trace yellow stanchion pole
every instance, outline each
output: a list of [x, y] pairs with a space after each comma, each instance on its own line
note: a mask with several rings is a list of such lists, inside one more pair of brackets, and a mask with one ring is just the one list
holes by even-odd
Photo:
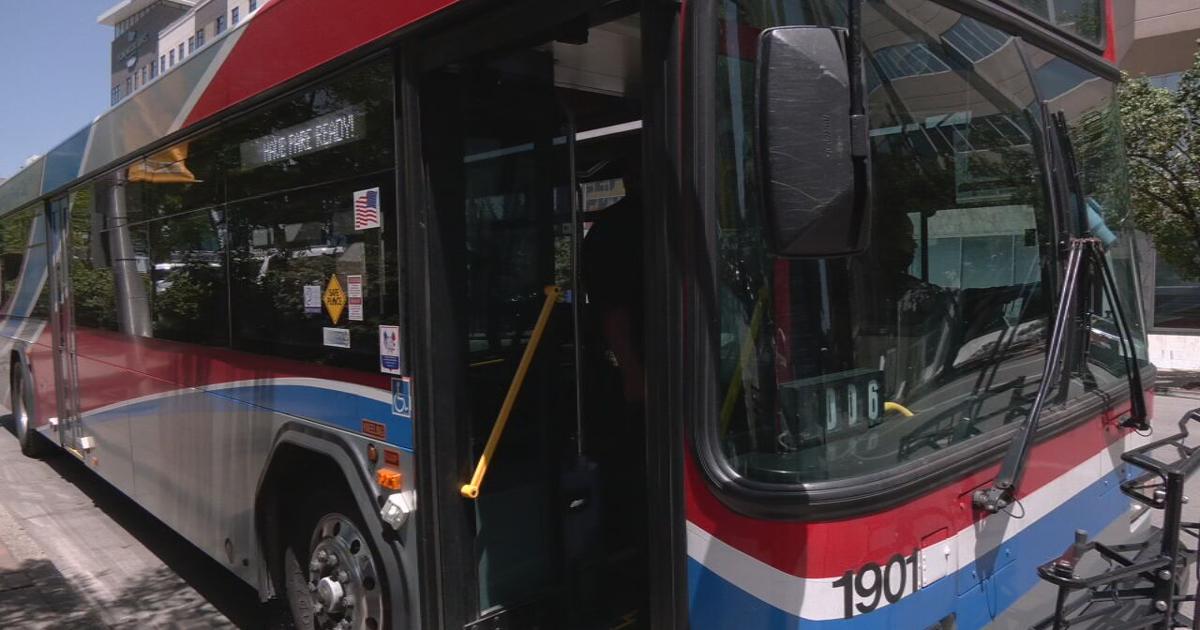
[[493, 457], [525, 378], [550, 317], [554, 306], [562, 293], [562, 288], [555, 286], [545, 287], [546, 297], [529, 341], [525, 349], [491, 432], [473, 474], [470, 482], [460, 487], [460, 495], [469, 499], [477, 499], [489, 464]]

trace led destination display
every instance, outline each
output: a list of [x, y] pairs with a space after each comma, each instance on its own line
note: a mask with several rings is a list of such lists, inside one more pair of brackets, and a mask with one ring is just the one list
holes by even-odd
[[240, 149], [242, 169], [248, 170], [264, 165], [327, 149], [360, 139], [365, 136], [365, 122], [363, 114], [358, 107], [349, 107], [241, 144]]

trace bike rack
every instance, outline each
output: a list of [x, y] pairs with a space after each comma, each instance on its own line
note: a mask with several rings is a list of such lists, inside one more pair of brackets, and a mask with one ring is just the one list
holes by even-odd
[[[1163, 510], [1163, 527], [1143, 543], [1108, 545], [1089, 539], [1086, 531], [1077, 531], [1074, 543], [1059, 557], [1037, 568], [1040, 577], [1058, 587], [1054, 614], [1033, 627], [1060, 630], [1092, 621], [1108, 621], [1110, 625], [1118, 619], [1121, 629], [1200, 627], [1200, 614], [1194, 620], [1179, 612], [1179, 603], [1198, 601], [1196, 596], [1182, 593], [1189, 563], [1197, 557], [1197, 544], [1200, 540], [1200, 523], [1183, 521], [1184, 485], [1187, 478], [1200, 467], [1200, 445], [1186, 446], [1190, 423], [1200, 423], [1200, 408], [1185, 414], [1180, 420], [1178, 433], [1124, 453], [1122, 460], [1145, 471], [1141, 476], [1120, 483], [1123, 493], [1152, 509]], [[1077, 566], [1090, 553], [1107, 563], [1107, 568], [1089, 576], [1079, 576]], [[1172, 460], [1164, 461], [1155, 454], [1160, 450], [1174, 453]], [[1189, 548], [1181, 538], [1186, 534], [1193, 542]]]

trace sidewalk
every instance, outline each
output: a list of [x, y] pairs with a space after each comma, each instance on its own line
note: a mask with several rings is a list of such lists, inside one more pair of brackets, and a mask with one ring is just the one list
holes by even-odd
[[24, 458], [4, 416], [0, 415], [0, 630], [49, 629], [158, 629], [262, 628], [266, 622], [253, 590], [66, 453], [58, 453], [42, 460]]
[[76, 592], [36, 543], [4, 508], [0, 506], [0, 628], [108, 628], [81, 594]]

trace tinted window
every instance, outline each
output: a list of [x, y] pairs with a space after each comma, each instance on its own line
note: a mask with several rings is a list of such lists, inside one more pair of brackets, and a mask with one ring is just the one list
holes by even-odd
[[97, 194], [103, 194], [104, 188], [96, 184], [72, 192], [70, 196], [70, 259], [68, 265], [74, 309], [73, 314], [76, 326], [83, 328], [117, 330], [116, 295], [112, 269], [107, 256], [106, 234], [103, 230], [109, 218], [102, 210], [102, 201], [97, 199]]
[[[0, 276], [2, 283], [3, 316], [10, 318], [44, 318], [48, 316], [49, 300], [46, 288], [46, 238], [44, 214], [41, 203], [5, 216], [0, 223]], [[5, 329], [8, 334], [16, 333], [16, 329]]]
[[872, 247], [864, 254], [848, 258], [790, 261], [772, 257], [765, 249], [755, 163], [754, 50], [760, 29], [784, 23], [820, 23], [821, 16], [842, 16], [844, 3], [762, 1], [725, 3], [722, 15], [739, 22], [723, 24], [717, 63], [716, 191], [717, 294], [720, 327], [715, 432], [728, 461], [739, 474], [762, 481], [793, 482], [844, 477], [882, 470], [978, 436], [1023, 416], [1013, 403], [1036, 390], [1044, 358], [1048, 314], [1047, 281], [1054, 272], [1051, 223], [1044, 193], [1034, 91], [1014, 38], [987, 25], [924, 1], [865, 3], [863, 8], [874, 190]]
[[[378, 371], [379, 325], [398, 323], [397, 252], [383, 227], [355, 229], [355, 193], [379, 188], [376, 197], [382, 226], [391, 226], [395, 220], [393, 189], [386, 176], [346, 180], [313, 188], [244, 201], [227, 207], [230, 225], [230, 300], [233, 305], [233, 346], [238, 349], [346, 367]], [[336, 277], [337, 290], [351, 300], [357, 292], [362, 301], [361, 310], [348, 303], [335, 311], [323, 303]]]
[[189, 212], [145, 223], [144, 232], [147, 243], [152, 290], [151, 305], [153, 337], [213, 345], [228, 344], [228, 300], [224, 242], [225, 236], [223, 212], [216, 209]]
[[223, 133], [228, 199], [232, 200], [306, 186], [321, 182], [393, 168], [392, 101], [392, 73], [390, 64], [376, 63], [361, 66], [344, 74], [340, 78], [303, 92], [233, 125]]

